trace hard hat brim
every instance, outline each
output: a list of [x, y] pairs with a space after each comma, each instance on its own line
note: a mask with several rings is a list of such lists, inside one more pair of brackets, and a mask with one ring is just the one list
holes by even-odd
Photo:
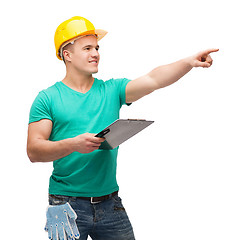
[[104, 30], [100, 29], [96, 29], [95, 32], [96, 36], [97, 34], [98, 41], [102, 39], [108, 32]]

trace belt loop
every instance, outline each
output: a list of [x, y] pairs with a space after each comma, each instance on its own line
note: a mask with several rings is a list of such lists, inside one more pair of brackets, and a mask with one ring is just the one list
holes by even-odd
[[73, 196], [69, 198], [71, 199], [71, 201], [75, 202], [77, 198]]

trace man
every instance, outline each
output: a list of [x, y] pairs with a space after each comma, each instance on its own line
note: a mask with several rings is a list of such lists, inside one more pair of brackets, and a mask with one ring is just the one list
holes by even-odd
[[105, 140], [94, 135], [119, 118], [119, 110], [123, 104], [129, 104], [156, 90], [167, 86], [175, 82], [187, 73], [194, 67], [202, 67], [206, 68], [212, 66], [212, 59], [209, 54], [219, 49], [210, 49], [168, 65], [157, 67], [149, 73], [132, 81], [125, 79], [111, 79], [106, 82], [93, 77], [92, 74], [98, 72], [98, 66], [100, 58], [98, 41], [106, 35], [106, 31], [95, 29], [92, 23], [81, 17], [73, 17], [60, 24], [56, 30], [55, 37], [56, 54], [59, 59], [64, 61], [66, 66], [66, 75], [63, 80], [40, 92], [36, 98], [31, 108], [28, 132], [27, 152], [31, 162], [53, 162], [54, 169], [50, 178], [49, 189], [49, 206], [47, 212], [47, 221], [46, 228], [50, 239], [86, 239], [90, 235], [92, 239], [113, 240], [130, 240], [135, 239], [132, 227], [118, 193], [119, 188], [116, 179], [116, 161], [118, 149], [110, 150], [102, 150], [98, 147]]

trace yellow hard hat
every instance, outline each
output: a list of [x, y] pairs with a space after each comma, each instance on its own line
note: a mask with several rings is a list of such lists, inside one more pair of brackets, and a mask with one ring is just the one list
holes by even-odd
[[56, 30], [54, 38], [55, 45], [56, 51], [56, 55], [61, 61], [62, 59], [60, 55], [60, 49], [69, 43], [81, 36], [90, 35], [96, 35], [98, 40], [102, 39], [107, 33], [107, 31], [98, 29], [95, 29], [94, 25], [88, 20], [85, 18], [79, 16], [75, 16], [67, 20], [60, 24]]

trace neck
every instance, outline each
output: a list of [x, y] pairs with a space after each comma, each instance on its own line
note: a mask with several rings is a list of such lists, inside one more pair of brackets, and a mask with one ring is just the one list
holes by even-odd
[[88, 75], [78, 74], [72, 74], [68, 72], [67, 72], [65, 77], [62, 81], [63, 83], [72, 89], [79, 92], [84, 93], [88, 92], [92, 86], [94, 81], [92, 74]]

